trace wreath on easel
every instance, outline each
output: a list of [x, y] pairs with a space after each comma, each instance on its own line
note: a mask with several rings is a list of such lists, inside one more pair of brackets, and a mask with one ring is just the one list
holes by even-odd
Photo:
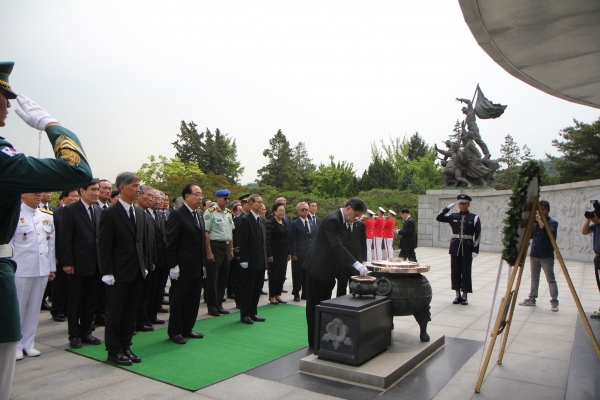
[[537, 195], [539, 195], [539, 188], [542, 184], [541, 179], [541, 174], [542, 168], [539, 162], [532, 160], [522, 165], [512, 189], [512, 193], [509, 204], [509, 210], [505, 213], [509, 216], [503, 220], [504, 225], [502, 242], [504, 246], [502, 253], [502, 257], [509, 265], [514, 266], [519, 252], [519, 241], [520, 237], [519, 232], [521, 225], [522, 216], [527, 199], [529, 186], [532, 179], [536, 176], [539, 182]]

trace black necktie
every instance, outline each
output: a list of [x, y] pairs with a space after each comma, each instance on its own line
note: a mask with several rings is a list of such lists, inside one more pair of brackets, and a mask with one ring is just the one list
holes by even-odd
[[135, 232], [136, 224], [134, 213], [134, 209], [133, 206], [130, 206], [129, 213], [129, 217]]
[[304, 223], [305, 231], [308, 237], [309, 235], [310, 237], [310, 233], [308, 225], [308, 220], [304, 220]]
[[156, 210], [153, 210], [154, 219], [157, 219], [157, 214]]
[[103, 206], [103, 209], [107, 209], [108, 207], [105, 203]]
[[48, 206], [46, 205], [44, 205], [43, 208], [47, 210], [48, 210]]
[[195, 222], [198, 227], [199, 225], [199, 223], [197, 217], [197, 213], [196, 211], [192, 211], [192, 214]]
[[90, 216], [94, 231], [96, 230], [96, 218], [94, 210], [92, 206], [89, 206], [89, 208]]
[[148, 215], [152, 218], [153, 217], [149, 210], [147, 209], [145, 210]]

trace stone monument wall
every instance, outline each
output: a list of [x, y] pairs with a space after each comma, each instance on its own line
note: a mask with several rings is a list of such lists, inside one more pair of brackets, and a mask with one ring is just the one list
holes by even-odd
[[[585, 219], [583, 213], [592, 209], [589, 201], [593, 199], [600, 200], [600, 180], [595, 180], [541, 187], [539, 199], [549, 201], [551, 206], [550, 216], [559, 222], [557, 244], [564, 259], [592, 262], [594, 257], [592, 242], [592, 235], [582, 236], [581, 230]], [[502, 239], [503, 219], [505, 218], [509, 200], [512, 191], [508, 190], [499, 191], [491, 189], [474, 189], [463, 191], [472, 197], [470, 211], [479, 214], [482, 222], [482, 233], [481, 250], [499, 252], [503, 250]], [[451, 236], [451, 231], [448, 224], [436, 222], [435, 218], [442, 208], [451, 203], [456, 201], [456, 196], [462, 191], [454, 189], [443, 189], [439, 190], [428, 190], [426, 195], [419, 196], [418, 205], [418, 247], [448, 247]], [[456, 206], [453, 212], [459, 212]]]

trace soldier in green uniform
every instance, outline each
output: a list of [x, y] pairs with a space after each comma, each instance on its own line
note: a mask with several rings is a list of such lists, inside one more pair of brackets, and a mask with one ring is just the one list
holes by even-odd
[[223, 189], [216, 192], [217, 203], [216, 207], [209, 207], [204, 214], [207, 261], [206, 270], [206, 298], [208, 313], [213, 316], [220, 316], [220, 314], [229, 314], [229, 312], [222, 307], [222, 301], [225, 295], [225, 290], [227, 286], [230, 262], [233, 257], [233, 233], [234, 225], [233, 216], [231, 210], [227, 208], [230, 193], [227, 189]]
[[9, 242], [14, 234], [20, 213], [21, 193], [32, 192], [60, 191], [83, 186], [92, 180], [92, 173], [87, 161], [86, 156], [76, 135], [63, 127], [45, 110], [28, 98], [13, 91], [9, 83], [9, 78], [15, 62], [0, 62], [0, 127], [4, 127], [12, 99], [16, 99], [21, 107], [15, 113], [34, 129], [45, 130], [52, 146], [56, 159], [39, 159], [18, 153], [8, 141], [0, 136], [0, 182], [3, 189], [0, 195], [0, 267], [0, 320], [2, 324], [0, 331], [0, 399], [9, 399], [14, 372], [16, 345], [21, 338], [19, 310], [16, 292], [14, 275], [18, 265], [13, 259], [13, 249]]

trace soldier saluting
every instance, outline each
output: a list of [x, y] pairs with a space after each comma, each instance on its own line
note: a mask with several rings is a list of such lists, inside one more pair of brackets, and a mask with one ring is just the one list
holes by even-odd
[[[468, 305], [467, 294], [472, 292], [472, 283], [471, 276], [472, 260], [478, 255], [481, 231], [481, 221], [477, 214], [469, 212], [471, 197], [465, 194], [461, 194], [456, 197], [458, 201], [449, 205], [440, 211], [436, 218], [437, 221], [450, 224], [453, 234], [450, 244], [449, 253], [451, 256], [451, 276], [452, 290], [455, 290], [456, 294], [453, 304], [457, 304]], [[458, 202], [460, 212], [456, 213], [448, 213]]]

